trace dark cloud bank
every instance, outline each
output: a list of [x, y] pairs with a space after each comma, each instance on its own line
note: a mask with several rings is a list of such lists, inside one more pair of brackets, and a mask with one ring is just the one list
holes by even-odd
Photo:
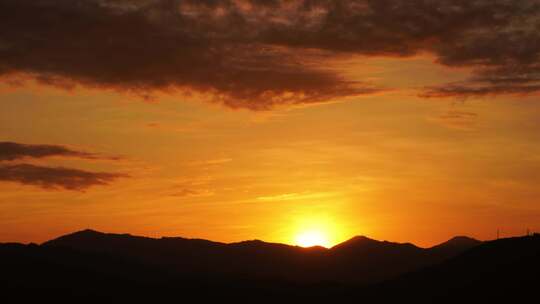
[[49, 167], [38, 165], [28, 164], [24, 164], [1, 163], [3, 161], [12, 161], [27, 158], [41, 158], [54, 156], [67, 157], [75, 157], [85, 159], [119, 160], [115, 157], [103, 157], [93, 153], [79, 151], [73, 150], [63, 146], [53, 145], [33, 145], [10, 142], [0, 142], [0, 178], [0, 182], [16, 182], [21, 184], [38, 186], [43, 188], [56, 190], [61, 189], [82, 191], [90, 187], [98, 185], [107, 185], [117, 179], [126, 176], [125, 174], [100, 172], [94, 172], [78, 169], [59, 167]]
[[336, 71], [317, 65], [321, 58], [352, 55], [379, 56], [409, 56], [421, 52], [430, 52], [437, 57], [439, 63], [448, 66], [468, 66], [474, 68], [475, 76], [462, 82], [427, 88], [421, 95], [428, 97], [471, 96], [498, 94], [534, 93], [540, 91], [540, 0], [357, 0], [345, 1], [313, 0], [295, 1], [255, 0], [0, 0], [0, 75], [25, 74], [44, 82], [56, 85], [71, 83], [139, 92], [176, 89], [209, 94], [213, 100], [235, 108], [266, 109], [278, 104], [319, 102], [377, 92], [379, 88], [367, 83], [352, 82], [339, 76]]

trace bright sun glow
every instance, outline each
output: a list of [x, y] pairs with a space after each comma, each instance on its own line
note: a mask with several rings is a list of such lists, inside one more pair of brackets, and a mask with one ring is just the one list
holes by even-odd
[[315, 230], [310, 230], [312, 231], [306, 231], [301, 233], [297, 235], [296, 240], [295, 240], [297, 245], [303, 247], [309, 247], [316, 246], [329, 247], [330, 243], [327, 236], [324, 232]]
[[287, 229], [282, 233], [288, 237], [284, 242], [303, 247], [307, 247], [320, 246], [329, 248], [347, 239], [348, 234], [344, 227], [334, 216], [325, 210], [325, 212], [318, 213], [311, 211], [312, 208], [305, 211], [300, 210], [291, 215], [291, 223]]

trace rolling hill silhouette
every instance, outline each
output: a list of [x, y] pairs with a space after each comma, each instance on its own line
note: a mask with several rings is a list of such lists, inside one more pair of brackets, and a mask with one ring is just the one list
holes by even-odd
[[540, 265], [540, 235], [536, 234], [531, 236], [509, 238], [487, 242], [441, 263], [403, 275], [396, 279], [390, 280], [370, 289], [370, 297], [387, 302], [401, 301], [405, 299], [414, 300], [415, 303], [525, 303], [538, 301], [537, 289], [539, 281]]
[[54, 299], [58, 301], [90, 300], [94, 301], [115, 300], [124, 302], [130, 300], [183, 299], [195, 298], [209, 300], [233, 299], [237, 302], [252, 302], [337, 301], [342, 302], [375, 301], [379, 303], [394, 303], [398, 301], [413, 301], [417, 303], [451, 303], [469, 299], [480, 302], [484, 299], [508, 299], [526, 296], [533, 292], [540, 263], [540, 236], [534, 236], [481, 242], [465, 237], [458, 237], [431, 248], [420, 248], [413, 245], [378, 241], [360, 236], [328, 249], [320, 247], [307, 248], [257, 241], [250, 241], [228, 244], [195, 239], [175, 238], [163, 238], [157, 239], [120, 234], [109, 234], [86, 230], [61, 237], [39, 245], [0, 244], [0, 290], [5, 299], [15, 299], [19, 301], [41, 299]]
[[107, 234], [91, 230], [84, 230], [43, 243], [42, 247], [68, 248], [88, 253], [99, 253], [122, 257], [137, 262], [164, 268], [192, 276], [217, 276], [230, 275], [254, 278], [270, 278], [305, 283], [328, 281], [343, 283], [372, 283], [393, 277], [403, 273], [440, 262], [481, 243], [472, 239], [458, 243], [454, 239], [435, 247], [426, 249], [417, 247], [409, 243], [405, 244], [378, 241], [361, 236], [355, 237], [330, 249], [319, 247], [305, 248], [274, 243], [268, 243], [256, 240], [227, 244], [198, 239], [172, 238], [168, 237], [157, 239], [121, 234]]

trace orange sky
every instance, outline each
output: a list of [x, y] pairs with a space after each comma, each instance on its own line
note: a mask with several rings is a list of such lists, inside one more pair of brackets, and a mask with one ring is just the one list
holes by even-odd
[[[449, 12], [445, 18], [414, 18], [408, 19], [408, 6], [392, 12], [360, 0], [348, 9], [323, 5], [303, 10], [298, 1], [259, 10], [249, 1], [217, 1], [229, 4], [208, 8], [187, 1], [169, 16], [167, 10], [151, 6], [162, 0], [151, 0], [107, 6], [101, 2], [76, 18], [92, 18], [92, 13], [115, 11], [106, 26], [93, 25], [81, 41], [76, 40], [86, 23], [65, 19], [66, 25], [40, 33], [40, 11], [28, 4], [29, 30], [56, 43], [55, 48], [41, 40], [0, 30], [0, 55], [9, 54], [10, 61], [0, 61], [0, 141], [26, 145], [51, 145], [82, 152], [3, 160], [0, 169], [0, 242], [40, 242], [80, 229], [90, 228], [103, 231], [153, 236], [181, 236], [229, 242], [253, 239], [294, 244], [302, 233], [323, 233], [329, 246], [357, 235], [430, 246], [461, 234], [483, 239], [495, 238], [497, 227], [503, 236], [524, 234], [527, 228], [540, 231], [540, 119], [537, 84], [537, 49], [524, 38], [519, 52], [503, 44], [500, 36], [495, 45], [490, 36], [467, 39], [491, 30], [496, 23], [507, 27], [504, 36], [516, 29], [523, 34], [536, 19], [502, 13], [503, 19], [480, 18], [478, 23], [449, 27], [459, 10], [423, 7], [424, 14]], [[68, 190], [66, 184], [49, 185], [46, 176], [36, 181], [13, 176], [18, 163], [37, 168], [75, 168], [79, 174], [105, 173], [102, 185], [84, 185]], [[355, 26], [362, 34], [357, 42], [354, 30], [341, 36], [333, 34], [340, 19], [321, 22], [331, 12], [356, 21], [354, 13], [361, 10], [367, 21]], [[176, 19], [181, 17], [195, 34], [169, 41]], [[403, 25], [384, 24], [378, 13], [386, 11]], [[144, 10], [145, 20], [125, 18], [133, 10]], [[233, 9], [245, 21], [237, 24], [226, 18]], [[510, 12], [503, 2], [488, 7], [492, 11]], [[11, 28], [26, 18], [22, 14], [9, 22]], [[155, 31], [158, 38], [164, 45], [152, 44]], [[186, 51], [181, 47], [193, 42], [195, 47]], [[440, 27], [429, 26], [424, 22], [441, 22]], [[304, 17], [302, 27], [292, 21]], [[135, 43], [122, 39], [135, 35]], [[207, 21], [188, 23], [200, 17]]]
[[[0, 241], [40, 242], [65, 233], [89, 227], [100, 230], [153, 236], [176, 235], [230, 242], [254, 238], [292, 244], [297, 234], [305, 230], [322, 229], [333, 244], [359, 234], [428, 246], [460, 233], [483, 239], [493, 238], [497, 227], [510, 236], [537, 227], [540, 211], [537, 203], [540, 153], [538, 117], [540, 110], [533, 97], [507, 97], [472, 99], [464, 101], [424, 100], [404, 90], [343, 102], [301, 107], [285, 107], [263, 112], [230, 109], [193, 100], [184, 102], [174, 95], [162, 95], [158, 103], [147, 103], [131, 96], [98, 90], [77, 89], [69, 92], [37, 85], [4, 88], [1, 94], [5, 111], [0, 112], [0, 137], [8, 141], [32, 144], [49, 143], [125, 158], [120, 161], [99, 160], [85, 161], [56, 157], [31, 161], [52, 166], [77, 166], [83, 168], [128, 173], [131, 177], [81, 191], [58, 191], [11, 183], [0, 183]], [[425, 57], [406, 60], [396, 69], [399, 59], [376, 59], [378, 74], [403, 73], [410, 67], [419, 72], [412, 78], [387, 81], [404, 86], [424, 77], [455, 77], [463, 72], [440, 68]]]

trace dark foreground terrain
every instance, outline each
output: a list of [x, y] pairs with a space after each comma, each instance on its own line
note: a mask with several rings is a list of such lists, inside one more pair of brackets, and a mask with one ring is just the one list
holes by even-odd
[[17, 303], [53, 301], [52, 303], [108, 302], [195, 303], [207, 300], [258, 303], [320, 302], [337, 303], [345, 302], [370, 303], [443, 303], [536, 302], [536, 288], [540, 282], [540, 235], [483, 242], [464, 237], [457, 237], [437, 246], [425, 249], [413, 245], [378, 241], [363, 237], [357, 237], [329, 249], [317, 247], [305, 248], [254, 241], [226, 244], [207, 241], [179, 238], [154, 239], [121, 234], [106, 234], [90, 230], [86, 230], [58, 238], [40, 245], [0, 244], [0, 295], [3, 303]]

